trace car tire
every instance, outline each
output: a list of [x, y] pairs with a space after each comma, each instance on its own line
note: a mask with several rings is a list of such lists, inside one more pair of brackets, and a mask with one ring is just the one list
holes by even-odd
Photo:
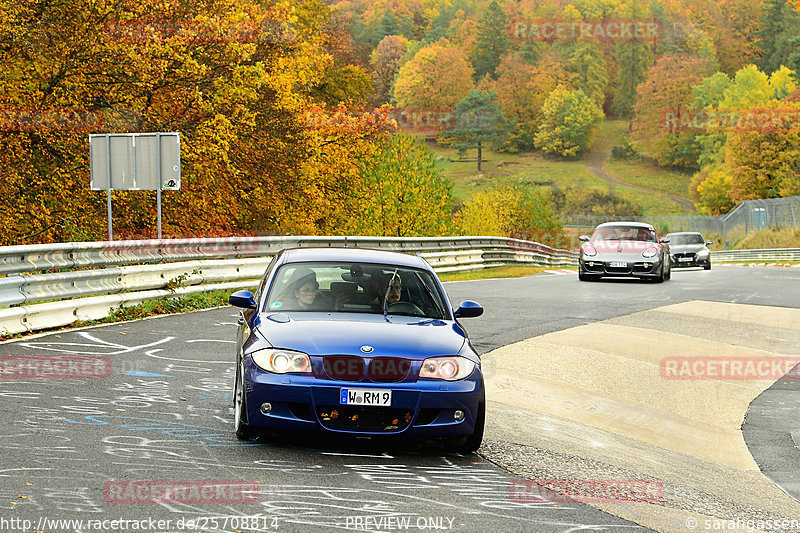
[[704, 265], [704, 270], [709, 270], [711, 269], [711, 265], [709, 263], [708, 265]]
[[666, 276], [665, 267], [663, 263], [662, 264], [662, 269], [659, 275], [655, 278], [652, 280], [656, 283], [662, 283], [667, 279]]
[[235, 397], [234, 406], [234, 421], [235, 433], [238, 439], [243, 440], [250, 440], [254, 437], [254, 433], [251, 427], [248, 423], [247, 418], [246, 399], [240, 370], [237, 369], [234, 397]]
[[578, 273], [578, 277], [580, 281], [593, 281], [598, 278], [594, 277], [596, 276], [591, 276], [583, 273], [579, 271]]
[[668, 265], [665, 274], [664, 280], [667, 281], [671, 279], [671, 265]]

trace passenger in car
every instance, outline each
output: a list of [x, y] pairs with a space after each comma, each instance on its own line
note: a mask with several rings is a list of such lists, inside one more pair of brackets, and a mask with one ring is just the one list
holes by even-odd
[[319, 310], [328, 308], [329, 305], [325, 298], [319, 293], [319, 286], [314, 271], [304, 275], [292, 283], [291, 296], [286, 306], [287, 310]]

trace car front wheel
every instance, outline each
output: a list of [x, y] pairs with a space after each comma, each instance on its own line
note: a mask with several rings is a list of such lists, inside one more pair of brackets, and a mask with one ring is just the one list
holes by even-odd
[[234, 423], [236, 436], [241, 440], [251, 440], [254, 435], [253, 431], [247, 421], [246, 406], [246, 400], [244, 390], [243, 381], [240, 370], [237, 369], [234, 398], [235, 396], [234, 407]]

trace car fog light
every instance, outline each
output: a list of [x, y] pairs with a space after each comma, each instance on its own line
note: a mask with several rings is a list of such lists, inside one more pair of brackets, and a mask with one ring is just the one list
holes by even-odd
[[261, 404], [260, 409], [262, 413], [266, 415], [270, 413], [272, 409], [272, 405], [268, 402], [265, 402]]
[[455, 410], [454, 413], [454, 418], [456, 421], [460, 421], [464, 419], [465, 415], [465, 413], [461, 410]]
[[643, 266], [645, 268], [649, 268], [650, 266], [650, 264], [648, 263], [644, 263]]

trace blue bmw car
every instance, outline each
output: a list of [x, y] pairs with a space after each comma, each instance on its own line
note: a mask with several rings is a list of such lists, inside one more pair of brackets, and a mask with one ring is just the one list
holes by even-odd
[[235, 432], [240, 439], [302, 431], [362, 437], [406, 437], [424, 440], [443, 439], [448, 449], [468, 453], [479, 448], [483, 436], [485, 413], [485, 393], [480, 361], [458, 319], [481, 316], [483, 308], [475, 302], [465, 301], [453, 311], [442, 285], [429, 264], [419, 256], [383, 251], [345, 248], [306, 248], [285, 250], [275, 255], [255, 293], [240, 290], [229, 297], [230, 305], [240, 308], [237, 367], [234, 390]]

